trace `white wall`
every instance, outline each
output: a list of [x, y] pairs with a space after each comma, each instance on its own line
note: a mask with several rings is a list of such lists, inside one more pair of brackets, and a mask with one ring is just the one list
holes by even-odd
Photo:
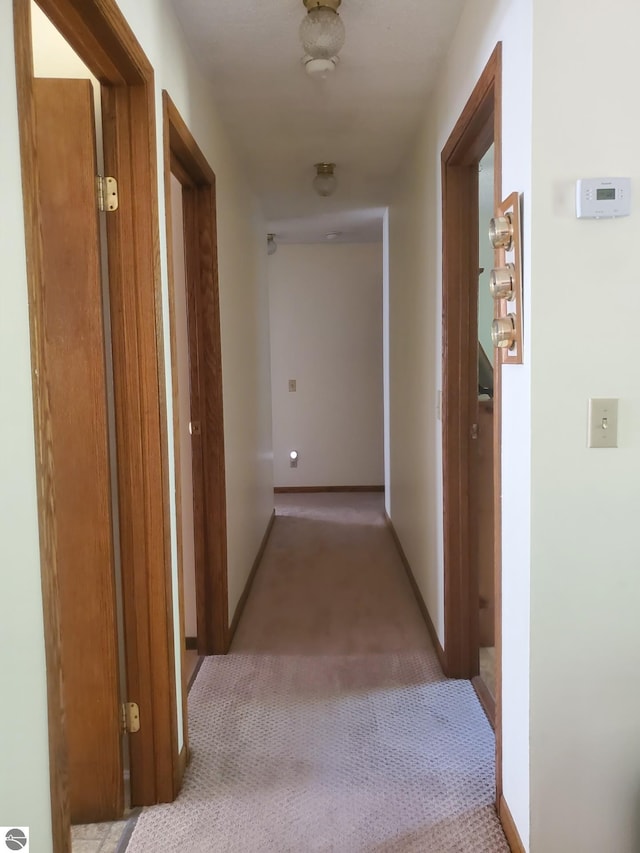
[[[441, 383], [442, 247], [440, 153], [497, 41], [503, 41], [503, 194], [517, 190], [524, 193], [525, 321], [529, 311], [530, 178], [531, 148], [531, 0], [469, 0], [425, 111], [425, 120], [414, 150], [401, 175], [397, 195], [390, 206], [390, 356], [391, 500], [392, 518], [440, 638], [444, 642], [444, 589], [442, 545], [442, 456], [441, 425], [437, 417], [437, 401]], [[529, 694], [529, 447], [530, 347], [525, 336], [525, 365], [503, 368], [504, 410], [502, 466], [503, 472], [503, 764], [504, 794], [527, 850], [529, 834]]]
[[[233, 615], [264, 534], [273, 506], [273, 494], [268, 298], [265, 241], [266, 227], [257, 202], [247, 183], [245, 171], [215, 109], [215, 93], [201, 75], [175, 18], [170, 0], [120, 0], [119, 5], [156, 71], [156, 113], [161, 116], [161, 90], [167, 90], [216, 175], [218, 248], [222, 350], [227, 510], [229, 613]], [[165, 232], [160, 230], [164, 315], [168, 316], [166, 272]], [[159, 187], [160, 219], [164, 222], [164, 189], [161, 168], [158, 175]], [[162, 121], [157, 121], [159, 160], [162, 143]], [[165, 323], [165, 359], [169, 360], [168, 327]]]
[[[566, 851], [631, 853], [640, 849], [640, 644], [640, 540], [637, 529], [640, 516], [640, 296], [637, 249], [640, 217], [640, 111], [638, 105], [640, 6], [621, 0], [586, 7], [575, 0], [536, 0], [534, 11], [533, 191], [531, 263], [532, 357], [531, 735], [532, 847], [535, 853], [560, 853]], [[634, 196], [632, 216], [623, 220], [579, 221], [575, 218], [574, 188], [577, 177], [631, 176]], [[587, 400], [599, 396], [620, 397], [619, 449], [589, 451], [586, 447]], [[568, 318], [566, 333], [558, 334], [558, 318]]]
[[[45, 671], [37, 519], [28, 314], [11, 4], [0, 4], [0, 61], [3, 82], [0, 91], [3, 127], [0, 137], [0, 169], [4, 199], [0, 214], [0, 248], [3, 260], [2, 303], [0, 313], [0, 386], [3, 414], [0, 418], [0, 462], [2, 602], [0, 624], [0, 682], [19, 698], [19, 714], [14, 701], [0, 703], [0, 824], [31, 825], [33, 849], [49, 853], [51, 846]], [[213, 105], [214, 94], [196, 69], [168, 0], [119, 0], [119, 5], [156, 71], [156, 103], [163, 312], [168, 317], [168, 307], [162, 159], [161, 90], [166, 87], [217, 175], [218, 230], [227, 477], [229, 604], [233, 614], [273, 508], [268, 310], [264, 241], [265, 225]], [[175, 507], [171, 508], [172, 560], [176, 567]], [[169, 378], [168, 326], [165, 322], [166, 373]], [[172, 424], [171, 394], [168, 388], [168, 424]], [[174, 490], [173, 463], [170, 459], [170, 488]]]
[[[315, 244], [311, 245], [281, 245], [269, 259], [273, 408], [274, 467], [276, 486], [372, 486], [384, 484], [383, 445], [382, 296], [382, 244]], [[298, 468], [289, 466], [289, 451], [299, 451]], [[297, 392], [288, 391], [288, 380], [296, 379]]]

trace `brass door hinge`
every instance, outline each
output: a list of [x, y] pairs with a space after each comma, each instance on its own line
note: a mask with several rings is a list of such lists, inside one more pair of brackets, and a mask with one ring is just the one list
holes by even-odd
[[113, 177], [96, 176], [98, 208], [101, 212], [112, 212], [118, 209], [118, 188], [116, 179]]
[[121, 705], [121, 729], [123, 733], [134, 733], [139, 731], [140, 727], [140, 719], [139, 708], [137, 704], [133, 702], [126, 702]]
[[189, 429], [190, 435], [195, 436], [201, 435], [201, 425], [200, 421], [193, 421], [189, 423]]
[[472, 440], [476, 440], [478, 439], [479, 431], [479, 424], [475, 423], [471, 425], [471, 438]]

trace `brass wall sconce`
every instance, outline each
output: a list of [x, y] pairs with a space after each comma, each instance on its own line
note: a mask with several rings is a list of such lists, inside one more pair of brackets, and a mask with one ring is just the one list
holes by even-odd
[[514, 264], [509, 263], [502, 267], [493, 269], [490, 274], [489, 287], [491, 295], [494, 300], [504, 299], [508, 300], [512, 300], [514, 296], [514, 291], [516, 274]]
[[511, 251], [513, 245], [514, 229], [513, 218], [508, 214], [501, 216], [496, 216], [490, 220], [489, 233], [489, 239], [494, 249], [503, 249], [506, 251]]
[[500, 363], [522, 363], [523, 330], [522, 313], [522, 278], [521, 255], [520, 200], [518, 193], [512, 193], [498, 207], [495, 217], [491, 219], [489, 229], [489, 239], [495, 251], [495, 268], [491, 271], [489, 287], [495, 306], [494, 317], [491, 334], [494, 345], [498, 350]]
[[512, 348], [515, 342], [516, 319], [514, 314], [509, 314], [505, 317], [494, 319], [491, 332], [492, 340], [495, 347], [500, 348]]

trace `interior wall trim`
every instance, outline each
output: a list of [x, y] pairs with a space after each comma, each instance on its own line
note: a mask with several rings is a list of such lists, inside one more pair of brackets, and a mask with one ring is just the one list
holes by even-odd
[[[169, 536], [168, 452], [160, 306], [160, 272], [154, 70], [114, 0], [86, 3], [75, 0], [37, 0], [40, 7], [102, 85], [105, 168], [120, 181], [120, 203], [117, 215], [107, 218], [118, 459], [118, 494], [121, 524], [121, 544], [128, 698], [138, 702], [148, 723], [130, 741], [131, 795], [134, 806], [174, 799], [174, 764], [178, 760], [175, 691]], [[59, 635], [55, 527], [55, 493], [51, 460], [51, 416], [47, 392], [48, 366], [44, 357], [42, 289], [43, 273], [36, 174], [30, 0], [14, 0], [14, 28], [29, 297], [32, 365], [39, 380], [33, 387], [44, 620], [46, 643], [53, 845], [57, 853], [68, 851], [70, 840], [65, 755], [64, 713], [60, 707]]]
[[526, 853], [525, 849], [517, 829], [516, 825], [509, 808], [503, 795], [501, 795], [498, 802], [498, 816], [512, 853]]
[[495, 730], [495, 701], [483, 679], [479, 676], [474, 676], [471, 681], [479, 701], [492, 728]]
[[438, 635], [423, 597], [416, 580], [412, 569], [401, 543], [392, 521], [388, 514], [385, 511], [385, 521], [390, 531], [405, 569], [415, 597], [431, 638], [441, 666], [446, 675], [446, 657], [445, 652], [439, 640]]
[[274, 508], [268, 523], [257, 554], [237, 605], [235, 611], [228, 633], [227, 650], [230, 646], [236, 631], [250, 592], [256, 574], [261, 563], [272, 531], [276, 516]]
[[[175, 175], [182, 187], [182, 193], [190, 373], [190, 419], [201, 428], [191, 436], [192, 459], [198, 652], [203, 655], [218, 654], [225, 652], [228, 629], [228, 603], [225, 453], [217, 241], [216, 181], [215, 174], [167, 91], [163, 90], [163, 136], [169, 282], [169, 312], [174, 394], [177, 390], [177, 363], [175, 349], [175, 287], [173, 269], [171, 205], [171, 173]], [[180, 426], [178, 406], [174, 404], [174, 450], [177, 475], [181, 464], [177, 434]], [[177, 490], [177, 510], [181, 516], [182, 494]], [[182, 591], [182, 562], [179, 556], [180, 587]]]
[[[478, 618], [477, 515], [474, 511], [478, 502], [477, 451], [473, 427], [478, 422], [477, 367], [477, 295], [470, 287], [470, 282], [477, 281], [479, 223], [477, 210], [478, 190], [478, 163], [493, 141], [494, 145], [494, 207], [502, 201], [502, 43], [498, 41], [441, 153], [442, 182], [443, 344], [442, 432], [443, 440], [443, 514], [445, 645], [447, 656], [447, 673], [450, 677], [471, 678], [478, 674], [479, 627]], [[496, 781], [496, 804], [502, 792], [502, 638], [501, 473], [502, 396], [501, 369], [494, 371], [493, 466], [494, 594]]]

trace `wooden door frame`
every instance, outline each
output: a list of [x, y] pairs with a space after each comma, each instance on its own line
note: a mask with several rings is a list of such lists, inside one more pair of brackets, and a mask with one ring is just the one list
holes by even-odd
[[[175, 334], [175, 288], [172, 252], [171, 173], [181, 182], [183, 199], [189, 352], [191, 371], [191, 421], [200, 423], [200, 434], [192, 436], [194, 488], [194, 532], [196, 539], [196, 600], [199, 655], [226, 654], [229, 641], [227, 571], [225, 462], [224, 449], [222, 369], [217, 251], [215, 175], [168, 93], [163, 90], [163, 119], [165, 200], [170, 304], [170, 327], [174, 397], [174, 444], [178, 519], [181, 512], [181, 496], [179, 490], [179, 420], [176, 403], [177, 369]], [[179, 547], [180, 584], [182, 593], [182, 556]]]
[[[169, 533], [168, 452], [162, 343], [154, 73], [150, 64], [114, 0], [37, 0], [39, 6], [102, 84], [105, 169], [119, 180], [119, 210], [107, 218], [115, 395], [117, 459], [128, 700], [139, 702], [141, 717], [141, 731], [129, 737], [132, 805], [143, 805], [172, 800], [176, 796], [177, 720]], [[42, 586], [46, 655], [52, 825], [55, 853], [69, 850], [70, 838], [63, 704], [60, 683], [60, 637], [55, 530], [55, 492], [50, 448], [51, 420], [43, 337], [43, 268], [35, 145], [30, 0], [14, 0], [14, 30], [30, 321]]]
[[[445, 627], [445, 672], [450, 677], [471, 678], [478, 673], [478, 635], [477, 631], [478, 589], [477, 567], [473, 555], [475, 540], [471, 509], [475, 485], [471, 474], [471, 437], [477, 403], [478, 163], [493, 141], [495, 148], [494, 185], [494, 205], [499, 205], [502, 195], [502, 45], [498, 42], [442, 151], [443, 257], [443, 464]], [[496, 782], [499, 800], [502, 790], [501, 767], [501, 502], [501, 369], [497, 359], [494, 365], [494, 416], [493, 423], [494, 479], [493, 483], [496, 682], [495, 722], [496, 742]]]

